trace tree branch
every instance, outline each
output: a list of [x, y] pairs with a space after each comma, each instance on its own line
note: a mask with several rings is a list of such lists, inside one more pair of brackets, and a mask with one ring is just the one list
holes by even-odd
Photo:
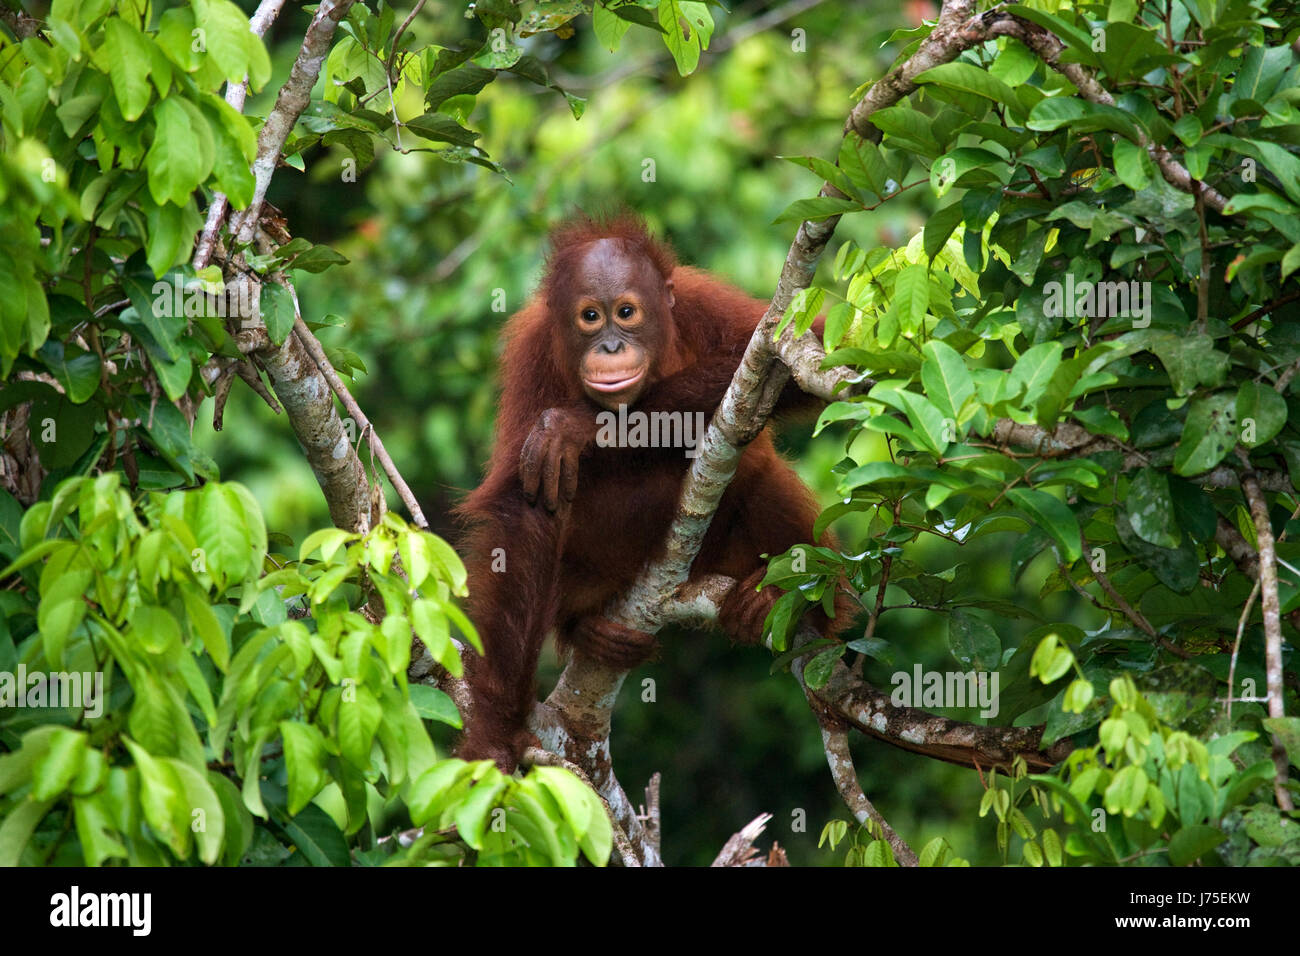
[[[334, 404], [329, 383], [296, 335], [290, 333], [278, 348], [272, 344], [260, 315], [245, 319], [235, 338], [240, 351], [246, 355], [256, 354], [266, 370], [277, 397], [283, 404], [290, 422], [325, 496], [333, 522], [339, 527], [364, 532], [373, 526], [384, 510], [383, 496], [378, 486], [372, 489]], [[249, 284], [248, 298], [242, 301], [259, 301], [261, 284], [252, 276], [240, 272], [232, 281]], [[284, 286], [292, 288], [287, 279], [280, 279]]]
[[[1255, 524], [1258, 544], [1259, 571], [1266, 645], [1266, 677], [1269, 715], [1273, 718], [1284, 718], [1282, 644], [1276, 551], [1267, 504], [1255, 474], [1250, 468], [1248, 455], [1241, 451], [1240, 456], [1246, 469], [1242, 474], [1241, 485]], [[1275, 782], [1275, 795], [1280, 808], [1287, 811], [1294, 810], [1294, 805], [1287, 787], [1288, 760], [1286, 751], [1279, 736], [1274, 734], [1272, 755], [1277, 771]]]
[[[1004, 10], [990, 10], [978, 19], [987, 32], [985, 39], [997, 36], [1013, 36], [1022, 42], [1050, 67], [1060, 73], [1077, 88], [1081, 97], [1096, 104], [1115, 107], [1114, 97], [1079, 63], [1062, 63], [1059, 58], [1065, 47], [1061, 40], [1044, 28], [1019, 18]], [[1195, 196], [1199, 193], [1205, 205], [1222, 214], [1228, 200], [1222, 193], [1192, 177], [1188, 170], [1176, 160], [1167, 148], [1151, 141], [1139, 130], [1137, 144], [1145, 149], [1160, 170], [1164, 179], [1179, 190]]]
[[334, 392], [368, 440], [371, 448], [379, 459], [385, 472], [407, 509], [417, 527], [428, 531], [429, 525], [418, 502], [392, 460], [378, 434], [330, 363], [321, 345], [301, 318], [295, 292], [294, 297], [295, 313], [294, 334], [311, 356]]
[[[221, 224], [229, 207], [228, 196], [218, 191], [213, 197], [192, 261], [195, 270], [203, 269], [210, 261], [215, 250]], [[250, 29], [257, 37], [263, 37], [281, 10], [285, 0], [262, 0], [250, 20]], [[245, 103], [248, 87], [247, 77], [236, 85], [228, 83], [225, 98], [227, 103], [237, 112], [242, 112]]]
[[257, 153], [252, 168], [255, 180], [254, 195], [248, 207], [232, 221], [231, 231], [243, 245], [252, 242], [267, 190], [288, 137], [299, 117], [309, 104], [311, 91], [319, 77], [321, 66], [328, 53], [337, 26], [346, 16], [354, 0], [321, 0], [305, 36], [288, 78], [280, 90], [274, 107], [263, 125], [258, 141]]
[[759, 852], [752, 844], [761, 835], [772, 818], [770, 813], [761, 814], [730, 838], [711, 865], [713, 867], [784, 866], [788, 866], [784, 853], [775, 844], [766, 861], [758, 859]]
[[[891, 848], [895, 859], [901, 866], [912, 867], [919, 866], [919, 860], [913, 849], [893, 829], [866, 796], [859, 782], [844, 727], [837, 720], [814, 707], [818, 714], [824, 749], [832, 777], [848, 809], [860, 825], [871, 819], [877, 824]], [[815, 703], [815, 698], [807, 691], [810, 706]], [[799, 663], [802, 670], [802, 658]]]
[[[1145, 616], [1128, 602], [1111, 583], [1106, 573], [1099, 568], [1093, 568], [1092, 573], [1095, 579], [1104, 592], [1108, 595], [1118, 610], [1159, 646], [1185, 660], [1191, 657], [1190, 653], [1156, 632]], [[1082, 549], [1085, 554], [1091, 551], [1087, 540], [1081, 531], [1080, 536]]]

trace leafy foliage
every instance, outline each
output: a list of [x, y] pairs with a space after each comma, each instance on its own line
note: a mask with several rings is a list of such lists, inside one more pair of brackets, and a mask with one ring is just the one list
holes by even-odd
[[[287, 338], [298, 308], [284, 284], [265, 282], [259, 303], [240, 302], [231, 274], [188, 264], [206, 207], [219, 192], [237, 209], [250, 203], [259, 119], [239, 113], [218, 93], [225, 83], [261, 90], [272, 75], [270, 56], [239, 7], [227, 0], [145, 7], [105, 1], [55, 4], [32, 36], [0, 30], [0, 402], [26, 484], [0, 492], [7, 589], [0, 655], [8, 695], [1, 715], [0, 858], [6, 862], [403, 862], [572, 862], [581, 854], [599, 865], [609, 856], [610, 830], [599, 801], [566, 771], [542, 769], [521, 780], [502, 781], [491, 767], [437, 759], [425, 720], [459, 724], [457, 710], [440, 690], [406, 685], [412, 634], [454, 675], [462, 668], [454, 634], [477, 640], [451, 596], [464, 593], [464, 570], [447, 543], [389, 517], [365, 537], [329, 530], [308, 537], [296, 559], [275, 549], [288, 540], [267, 533], [257, 501], [240, 485], [219, 483], [217, 466], [191, 439], [195, 410], [237, 358], [235, 317], [260, 317], [273, 343]], [[504, 74], [557, 90], [540, 61], [522, 54], [517, 38], [566, 28], [582, 4], [539, 4], [523, 18], [513, 4], [478, 4], [470, 36], [456, 47], [413, 47], [390, 7], [353, 4], [325, 66], [325, 95], [304, 111], [280, 159], [300, 166], [315, 145], [342, 146], [361, 167], [409, 130], [441, 161], [499, 169], [464, 124], [476, 92]], [[296, 238], [270, 250], [238, 247], [230, 246], [256, 274], [313, 273], [348, 262], [332, 249]], [[702, 4], [680, 4], [697, 58], [713, 24]], [[421, 92], [429, 111], [415, 116], [396, 108], [408, 86]], [[395, 828], [428, 824], [415, 843], [379, 839]], [[365, 365], [347, 350], [334, 352], [344, 373]], [[564, 93], [575, 116], [583, 101]]]
[[[470, 847], [481, 861], [572, 863], [580, 850], [598, 864], [609, 855], [609, 825], [598, 799], [566, 772], [542, 768], [524, 780], [506, 782], [492, 766], [437, 759], [424, 720], [460, 725], [455, 706], [440, 689], [407, 685], [413, 631], [445, 668], [458, 674], [461, 662], [449, 625], [478, 640], [452, 599], [465, 591], [465, 569], [441, 539], [409, 528], [391, 513], [366, 536], [327, 528], [304, 541], [296, 557], [269, 548], [257, 502], [239, 484], [210, 482], [199, 490], [147, 494], [137, 508], [113, 471], [96, 478], [69, 478], [51, 499], [28, 508], [15, 532], [23, 551], [3, 574], [21, 573], [25, 588], [6, 592], [7, 631], [0, 645], [8, 686], [0, 738], [12, 752], [0, 758], [0, 850], [4, 863], [126, 860], [130, 864], [276, 862], [347, 865], [353, 839], [365, 829], [359, 856], [369, 862], [458, 861]], [[410, 847], [376, 842], [389, 829], [435, 821]], [[377, 595], [388, 612], [380, 623], [357, 607]]]
[[[1150, 863], [1156, 845], [1175, 866], [1198, 860], [1231, 829], [1232, 809], [1266, 778], [1262, 763], [1236, 768], [1228, 759], [1265, 729], [1262, 627], [1251, 624], [1237, 660], [1233, 645], [1251, 586], [1223, 547], [1226, 535], [1254, 545], [1257, 530], [1239, 485], [1247, 473], [1271, 472], [1274, 531], [1281, 534], [1300, 503], [1300, 422], [1293, 419], [1300, 233], [1296, 232], [1300, 73], [1288, 44], [1295, 13], [1276, 4], [1170, 5], [1167, 20], [1155, 4], [1079, 4], [1052, 14], [1016, 7], [1015, 13], [1054, 31], [1116, 103], [1095, 103], [1013, 38], [998, 39], [920, 75], [921, 95], [870, 117], [883, 134], [879, 145], [851, 138], [835, 171], [807, 162], [851, 198], [799, 200], [788, 219], [862, 210], [927, 181], [942, 204], [905, 246], [889, 249], [840, 244], [832, 280], [796, 298], [784, 320], [802, 332], [825, 301], [827, 362], [877, 379], [868, 396], [829, 404], [816, 426], [847, 425], [847, 456], [836, 468], [842, 500], [824, 512], [819, 528], [859, 511], [871, 514], [870, 537], [853, 557], [819, 555], [794, 574], [789, 554], [774, 561], [769, 579], [790, 590], [767, 622], [780, 649], [802, 610], [845, 579], [861, 593], [886, 595], [885, 612], [917, 607], [949, 615], [952, 653], [961, 666], [1002, 673], [1001, 723], [1046, 721], [1045, 745], [1067, 737], [1082, 745], [1059, 778], [1033, 779], [1124, 820], [1099, 843], [1080, 808], [1066, 810], [1077, 829], [1064, 848], [1078, 861]], [[1036, 606], [1013, 609], [964, 590], [950, 572], [928, 572], [916, 557], [923, 536], [960, 548], [1012, 533], [1004, 548], [1013, 582], [1039, 554], [1053, 565]], [[1160, 716], [1188, 729], [1170, 730], [1136, 689], [1169, 681], [1168, 653], [1186, 658], [1175, 684], [1206, 695]], [[1013, 830], [1023, 838], [1027, 862], [1061, 861], [992, 789], [981, 812], [997, 809], [1000, 848]], [[1277, 547], [1283, 615], [1300, 608], [1299, 551], [1282, 536]], [[1047, 610], [1055, 592], [1074, 592], [1105, 614], [1088, 632]], [[1030, 615], [1041, 625], [1014, 644], [997, 621], [972, 615], [980, 607], [1000, 617]], [[846, 648], [831, 648], [809, 662], [809, 682], [824, 681]], [[1180, 190], [1159, 166], [1162, 156], [1186, 168], [1192, 181]], [[1211, 188], [1230, 197], [1219, 213], [1205, 197]], [[1180, 787], [1200, 794], [1180, 812]], [[1294, 681], [1284, 691], [1287, 710], [1296, 709]], [[1271, 852], [1240, 846], [1233, 859]], [[1209, 698], [1240, 700], [1228, 709]]]

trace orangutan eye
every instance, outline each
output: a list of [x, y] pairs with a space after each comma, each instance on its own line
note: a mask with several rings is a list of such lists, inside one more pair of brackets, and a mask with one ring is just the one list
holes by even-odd
[[600, 318], [599, 314], [596, 310], [588, 308], [582, 311], [580, 315], [580, 321], [585, 324], [593, 324], [599, 322]]
[[625, 304], [618, 309], [618, 317], [625, 319], [629, 318], [634, 314], [635, 310], [633, 306]]

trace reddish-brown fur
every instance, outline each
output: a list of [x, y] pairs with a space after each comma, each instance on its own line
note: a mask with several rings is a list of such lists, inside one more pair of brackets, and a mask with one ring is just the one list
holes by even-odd
[[[512, 770], [528, 738], [523, 725], [535, 700], [534, 681], [540, 648], [552, 628], [562, 644], [614, 666], [633, 668], [654, 653], [654, 638], [612, 624], [600, 616], [608, 603], [630, 585], [646, 562], [660, 554], [690, 460], [679, 449], [591, 448], [580, 461], [575, 499], [554, 513], [524, 497], [519, 464], [526, 441], [547, 409], [561, 409], [573, 428], [586, 428], [600, 410], [582, 392], [566, 318], [553, 312], [576, 291], [572, 286], [582, 251], [599, 238], [619, 238], [628, 255], [648, 258], [660, 276], [672, 278], [675, 298], [670, 327], [662, 330], [647, 387], [633, 407], [644, 410], [715, 411], [766, 305], [702, 271], [676, 265], [670, 249], [650, 237], [638, 220], [626, 217], [603, 223], [581, 220], [556, 230], [542, 288], [507, 324], [496, 444], [485, 479], [457, 510], [471, 526], [463, 549], [469, 569], [469, 613], [484, 641], [485, 657], [468, 661], [473, 707], [461, 755], [469, 759], [489, 758]], [[779, 592], [754, 590], [766, 570], [761, 554], [778, 554], [810, 538], [817, 508], [808, 490], [776, 452], [766, 430], [746, 448], [691, 570], [692, 578], [715, 572], [739, 581], [722, 609], [720, 624], [734, 641], [756, 642], [765, 616]], [[779, 405], [801, 404], [799, 392], [790, 387]], [[505, 571], [492, 570], [495, 548], [505, 561]]]

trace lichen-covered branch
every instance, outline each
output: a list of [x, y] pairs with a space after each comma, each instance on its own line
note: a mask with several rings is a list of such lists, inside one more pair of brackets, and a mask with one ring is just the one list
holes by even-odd
[[[278, 348], [271, 342], [264, 325], [258, 316], [244, 320], [244, 326], [236, 333], [236, 342], [243, 355], [256, 355], [269, 376], [273, 390], [281, 403], [326, 499], [333, 522], [339, 527], [357, 531], [368, 531], [383, 513], [383, 497], [378, 486], [372, 488], [334, 404], [330, 385], [297, 336], [290, 334]], [[232, 281], [249, 283], [252, 288], [247, 301], [259, 301], [260, 285], [251, 276], [241, 274]]]
[[289, 77], [279, 91], [276, 101], [259, 134], [257, 152], [253, 165], [255, 184], [253, 197], [247, 209], [232, 220], [232, 231], [240, 242], [246, 244], [252, 241], [266, 193], [288, 137], [299, 117], [310, 103], [310, 96], [330, 47], [337, 26], [347, 15], [354, 0], [322, 0], [307, 30], [301, 47], [291, 69]]
[[[828, 715], [818, 713], [823, 745], [832, 777], [848, 809], [858, 823], [863, 824], [870, 820], [878, 826], [889, 844], [895, 859], [901, 866], [914, 867], [919, 865], [919, 859], [910, 845], [897, 834], [866, 796], [859, 782], [848, 742], [848, 737], [842, 724]], [[812, 692], [808, 691], [810, 705], [815, 702]]]
[[363, 434], [404, 504], [417, 527], [428, 531], [429, 526], [420, 506], [392, 459], [377, 432], [329, 361], [321, 345], [298, 313], [296, 294], [294, 300], [296, 316], [293, 333], [312, 357], [319, 370]]
[[[1249, 456], [1241, 454], [1246, 470], [1242, 473], [1241, 484], [1254, 521], [1258, 543], [1259, 573], [1265, 634], [1265, 667], [1269, 717], [1284, 718], [1282, 643], [1276, 550], [1268, 507], [1255, 474], [1249, 470]], [[1288, 762], [1286, 750], [1278, 736], [1274, 735], [1273, 757], [1277, 772], [1275, 780], [1275, 794], [1280, 808], [1287, 811], [1295, 809], [1287, 788]]]
[[[204, 268], [210, 261], [215, 250], [221, 225], [229, 208], [228, 196], [218, 191], [213, 197], [192, 261], [196, 270]], [[283, 6], [284, 0], [262, 0], [250, 20], [250, 31], [256, 35], [263, 38]], [[243, 82], [228, 84], [225, 97], [227, 103], [238, 112], [242, 112], [247, 94], [248, 86], [246, 78]]]

